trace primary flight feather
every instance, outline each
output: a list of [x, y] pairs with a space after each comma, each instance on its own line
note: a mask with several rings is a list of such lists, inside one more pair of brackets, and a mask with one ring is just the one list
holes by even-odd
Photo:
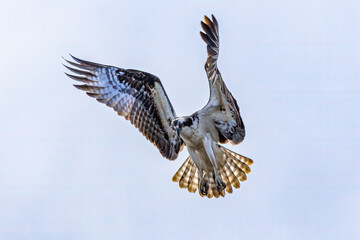
[[203, 31], [199, 33], [207, 45], [208, 58], [205, 64], [205, 68], [208, 78], [210, 90], [209, 100], [205, 107], [189, 116], [177, 117], [159, 78], [152, 74], [137, 70], [119, 68], [87, 61], [71, 56], [73, 61], [65, 60], [69, 64], [64, 66], [72, 73], [65, 75], [80, 83], [73, 86], [84, 91], [88, 95], [112, 108], [121, 116], [128, 120], [151, 142], [157, 147], [162, 156], [170, 160], [175, 160], [185, 145], [190, 155], [172, 179], [182, 188], [187, 188], [189, 192], [195, 192], [198, 188], [200, 196], [214, 197], [224, 196], [226, 191], [232, 193], [232, 186], [239, 189], [240, 181], [246, 180], [246, 174], [250, 172], [251, 159], [238, 154], [220, 145], [229, 141], [233, 144], [239, 144], [245, 138], [245, 127], [241, 118], [237, 102], [225, 85], [217, 66], [217, 62], [219, 51], [219, 33], [217, 21], [213, 15], [211, 20], [206, 15], [201, 23]]

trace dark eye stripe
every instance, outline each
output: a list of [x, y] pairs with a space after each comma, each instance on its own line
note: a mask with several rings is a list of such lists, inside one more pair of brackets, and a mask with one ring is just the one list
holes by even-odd
[[192, 117], [188, 117], [184, 123], [183, 124], [183, 125], [188, 127], [192, 125], [193, 121]]

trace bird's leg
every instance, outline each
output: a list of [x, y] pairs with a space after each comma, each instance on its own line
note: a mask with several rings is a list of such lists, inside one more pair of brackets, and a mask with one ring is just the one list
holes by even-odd
[[197, 154], [195, 149], [193, 149], [190, 147], [188, 147], [188, 151], [190, 155], [191, 158], [195, 164], [199, 171], [200, 180], [199, 185], [199, 190], [201, 193], [201, 194], [206, 196], [208, 192], [209, 186], [207, 182], [204, 178], [203, 170], [201, 167], [200, 161]]
[[204, 147], [207, 154], [211, 163], [212, 163], [214, 169], [215, 179], [214, 178], [217, 188], [220, 194], [226, 187], [226, 185], [224, 181], [222, 180], [214, 153], [212, 146], [212, 139], [210, 135], [208, 133], [207, 135], [204, 139]]

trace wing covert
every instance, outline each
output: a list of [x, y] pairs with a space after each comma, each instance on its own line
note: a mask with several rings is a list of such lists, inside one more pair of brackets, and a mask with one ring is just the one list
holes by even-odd
[[87, 61], [71, 56], [75, 62], [69, 61], [65, 59], [70, 66], [64, 65], [67, 69], [77, 75], [65, 73], [68, 77], [84, 84], [74, 84], [75, 87], [86, 92], [86, 94], [114, 109], [118, 114], [128, 120], [151, 142], [158, 148], [162, 156], [170, 160], [176, 159], [183, 146], [183, 141], [171, 127], [171, 122], [176, 116], [175, 112], [171, 104], [159, 78], [149, 73], [136, 70], [119, 68]]

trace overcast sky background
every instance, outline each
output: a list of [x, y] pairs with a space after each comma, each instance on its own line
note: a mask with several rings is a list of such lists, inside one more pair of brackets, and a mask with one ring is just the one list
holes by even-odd
[[[88, 1], [8, 1], [2, 5], [0, 12], [0, 26], [2, 30], [0, 43], [0, 239], [68, 239], [72, 240], [113, 239], [260, 239], [360, 239], [360, 106], [360, 1], [209, 1]], [[199, 36], [200, 24], [204, 14], [215, 14], [220, 25], [220, 49], [219, 68], [227, 85], [238, 101], [247, 131], [246, 141], [237, 146], [226, 146], [237, 152], [254, 159], [252, 171], [240, 188], [222, 199], [208, 199], [179, 188], [171, 179], [189, 153], [183, 151], [177, 161], [171, 162], [162, 158], [158, 151], [128, 122], [116, 115], [113, 110], [95, 101], [73, 87], [73, 82], [63, 74], [62, 56], [69, 58], [68, 53], [90, 61], [147, 71], [159, 76], [178, 115], [188, 115], [204, 106], [209, 98], [208, 85], [203, 67], [206, 57], [205, 45]]]

